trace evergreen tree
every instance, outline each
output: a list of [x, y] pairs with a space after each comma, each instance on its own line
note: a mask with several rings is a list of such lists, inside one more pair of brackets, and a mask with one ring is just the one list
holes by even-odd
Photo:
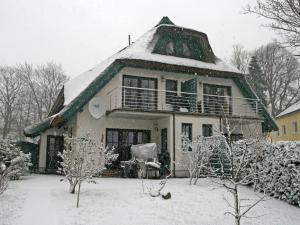
[[265, 93], [266, 89], [266, 82], [263, 75], [262, 71], [255, 56], [252, 56], [249, 64], [248, 73], [247, 79], [251, 86], [252, 87], [259, 98], [266, 107], [267, 104], [267, 97]]

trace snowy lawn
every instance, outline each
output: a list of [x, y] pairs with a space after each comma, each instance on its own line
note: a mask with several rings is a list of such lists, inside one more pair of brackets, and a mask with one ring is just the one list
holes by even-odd
[[[164, 200], [160, 197], [156, 198], [151, 197], [147, 194], [143, 194], [140, 180], [134, 179], [108, 178], [102, 178], [96, 179], [98, 184], [91, 184], [83, 183], [79, 209], [75, 208], [76, 202], [76, 196], [68, 193], [68, 183], [58, 181], [63, 177], [52, 175], [34, 175], [22, 178], [20, 181], [14, 181], [10, 182], [9, 188], [0, 198], [0, 225], [73, 225], [116, 224], [120, 225], [131, 224], [129, 225], [139, 224], [151, 225], [176, 224], [181, 225], [186, 224], [219, 225], [234, 224], [233, 218], [223, 213], [228, 210], [224, 197], [232, 197], [223, 189], [216, 189], [216, 185], [208, 179], [201, 179], [197, 186], [191, 186], [187, 185], [188, 179], [170, 179], [167, 184], [166, 190], [171, 192], [172, 198], [168, 200]], [[249, 216], [264, 216], [253, 219], [242, 219], [242, 224], [283, 225], [288, 225], [299, 224], [300, 218], [300, 208], [294, 207], [278, 200], [271, 199], [261, 203], [252, 210]], [[244, 197], [255, 199], [257, 198], [251, 189], [242, 187], [241, 192]], [[160, 182], [156, 180], [144, 181], [149, 185]]]

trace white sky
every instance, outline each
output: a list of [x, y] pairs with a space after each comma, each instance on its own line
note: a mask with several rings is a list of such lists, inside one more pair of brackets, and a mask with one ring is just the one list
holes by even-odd
[[253, 15], [241, 15], [242, 8], [248, 3], [254, 3], [254, 0], [120, 0], [0, 0], [0, 65], [6, 64], [11, 65], [24, 62], [34, 63], [42, 63], [51, 61], [62, 64], [67, 75], [73, 77], [93, 67], [103, 60], [124, 47], [128, 44], [128, 34], [131, 34], [133, 41], [158, 23], [163, 16], [167, 16], [177, 25], [192, 28], [207, 34], [211, 45], [216, 55], [221, 58], [228, 59], [232, 51], [232, 45], [239, 43], [251, 50], [269, 42], [276, 38], [275, 33], [267, 28], [260, 26], [264, 21]]

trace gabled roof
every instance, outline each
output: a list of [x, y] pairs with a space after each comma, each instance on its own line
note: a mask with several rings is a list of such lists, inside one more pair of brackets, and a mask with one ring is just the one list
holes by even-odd
[[[235, 68], [227, 65], [221, 60], [216, 57], [213, 52], [208, 41], [206, 34], [190, 29], [177, 26], [168, 18], [164, 17], [157, 26], [151, 29], [143, 35], [136, 41], [132, 45], [128, 46], [102, 62], [97, 66], [67, 82], [63, 88], [63, 92], [57, 100], [61, 104], [54, 104], [55, 108], [50, 111], [56, 113], [38, 124], [24, 128], [25, 135], [33, 137], [38, 135], [45, 130], [51, 127], [60, 127], [65, 123], [107, 84], [119, 71], [125, 67], [133, 67], [142, 68], [165, 71], [186, 73], [191, 74], [232, 77], [243, 79], [243, 74]], [[174, 38], [179, 37], [177, 33], [183, 33], [187, 36], [191, 36], [193, 40], [198, 38], [201, 42], [201, 49], [206, 57], [200, 60], [189, 58], [185, 58], [168, 55], [159, 54], [154, 52], [159, 41], [166, 32], [175, 33]], [[266, 116], [272, 118], [267, 112]], [[273, 127], [278, 128], [273, 123]]]
[[288, 115], [289, 114], [300, 111], [300, 102], [296, 103], [289, 107], [278, 115], [275, 117], [277, 118]]

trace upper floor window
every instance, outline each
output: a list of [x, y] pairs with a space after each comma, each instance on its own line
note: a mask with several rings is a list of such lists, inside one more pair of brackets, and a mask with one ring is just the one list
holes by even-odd
[[223, 114], [223, 113], [228, 114], [232, 114], [232, 104], [231, 91], [231, 87], [229, 86], [225, 86], [209, 84], [204, 84], [204, 113]]
[[174, 42], [169, 42], [166, 46], [166, 54], [169, 55], [174, 55], [175, 51], [174, 44]]
[[166, 80], [166, 104], [169, 104], [176, 103], [176, 97], [174, 96], [177, 96], [177, 80]]
[[298, 133], [298, 125], [297, 121], [293, 121], [292, 124], [293, 133]]
[[157, 79], [153, 78], [143, 77], [131, 76], [125, 75], [123, 76], [122, 101], [123, 107], [126, 107], [138, 109], [156, 109], [157, 107]]
[[182, 50], [183, 56], [189, 57], [193, 54], [191, 54], [191, 50], [190, 49], [186, 43], [183, 43], [182, 46]]

